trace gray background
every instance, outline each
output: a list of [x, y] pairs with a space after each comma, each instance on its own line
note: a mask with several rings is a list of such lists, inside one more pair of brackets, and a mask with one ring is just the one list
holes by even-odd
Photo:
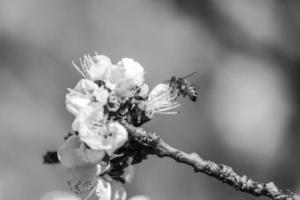
[[[76, 60], [85, 53], [91, 53], [95, 51], [108, 56], [115, 62], [124, 57], [133, 57], [145, 67], [147, 81], [151, 87], [173, 75], [183, 76], [197, 70], [197, 74], [190, 78], [199, 90], [199, 101], [193, 104], [188, 100], [182, 101], [181, 114], [173, 116], [159, 116], [144, 126], [149, 130], [156, 131], [169, 143], [188, 152], [195, 151], [205, 158], [233, 166], [237, 172], [246, 174], [254, 179], [261, 181], [273, 180], [281, 187], [299, 191], [299, 116], [300, 98], [299, 94], [300, 34], [300, 1], [251, 0], [203, 1], [189, 0], [185, 1], [131, 0], [124, 1], [76, 0], [51, 0], [0, 0], [0, 125], [1, 129], [0, 152], [0, 200], [23, 199], [33, 200], [52, 190], [67, 190], [63, 171], [60, 166], [48, 166], [42, 164], [42, 156], [46, 150], [56, 149], [62, 142], [70, 127], [73, 117], [64, 109], [64, 97], [67, 87], [73, 87], [81, 77], [71, 65], [71, 60]], [[151, 158], [135, 168], [136, 175], [132, 184], [126, 186], [130, 197], [135, 194], [146, 194], [154, 200], [188, 200], [256, 199], [250, 195], [237, 192], [225, 185], [203, 174], [194, 174], [192, 169], [168, 159]]]

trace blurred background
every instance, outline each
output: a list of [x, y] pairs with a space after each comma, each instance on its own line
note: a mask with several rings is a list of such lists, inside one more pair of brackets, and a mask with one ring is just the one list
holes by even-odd
[[[238, 172], [259, 181], [273, 181], [284, 189], [288, 188], [300, 192], [300, 135], [300, 78], [300, 2], [296, 0], [229, 0], [225, 1], [211, 0], [137, 0], [117, 1], [87, 0], [83, 1], [35, 0], [0, 0], [0, 125], [1, 129], [0, 152], [0, 200], [15, 199], [38, 199], [47, 192], [55, 190], [68, 190], [60, 165], [52, 166], [42, 164], [42, 155], [48, 150], [55, 150], [62, 142], [64, 136], [68, 133], [73, 117], [65, 110], [64, 101], [67, 86], [72, 88], [82, 76], [72, 67], [71, 60], [77, 61], [84, 54], [97, 52], [111, 57], [114, 63], [123, 57], [130, 57], [139, 61], [145, 68], [147, 81], [151, 87], [173, 75], [184, 76], [196, 71], [198, 73], [188, 79], [195, 84], [199, 92], [199, 101], [195, 103], [186, 100], [182, 101], [181, 114], [174, 116], [159, 116], [147, 124], [144, 128], [160, 133], [164, 139], [174, 146], [189, 152], [195, 151], [204, 158], [232, 166]], [[126, 185], [129, 195], [142, 194], [150, 196], [154, 200], [182, 200], [257, 199], [249, 195], [238, 192], [214, 179], [202, 174], [195, 174], [191, 168], [174, 162], [173, 160], [151, 157], [136, 168], [136, 175], [131, 185]]]

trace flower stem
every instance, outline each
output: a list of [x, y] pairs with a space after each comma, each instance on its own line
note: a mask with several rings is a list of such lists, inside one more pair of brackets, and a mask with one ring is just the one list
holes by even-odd
[[139, 143], [151, 148], [153, 152], [148, 154], [154, 154], [160, 157], [168, 157], [180, 163], [183, 163], [189, 165], [194, 168], [195, 172], [201, 172], [205, 174], [215, 178], [239, 191], [245, 192], [251, 194], [255, 196], [265, 196], [275, 200], [299, 200], [300, 198], [299, 196], [288, 190], [282, 190], [277, 187], [273, 182], [261, 183], [253, 180], [244, 175], [240, 175], [235, 172], [231, 167], [221, 164], [217, 164], [211, 161], [202, 159], [198, 154], [194, 153], [187, 153], [181, 150], [176, 149], [165, 142], [156, 134], [152, 132], [147, 132], [141, 128], [137, 128], [123, 121], [123, 124], [131, 135], [132, 139]]

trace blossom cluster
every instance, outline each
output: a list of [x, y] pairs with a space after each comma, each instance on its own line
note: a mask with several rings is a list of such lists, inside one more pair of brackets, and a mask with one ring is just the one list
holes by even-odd
[[102, 200], [125, 200], [127, 195], [122, 183], [130, 182], [133, 175], [133, 158], [125, 155], [122, 150], [130, 145], [130, 135], [122, 124], [123, 120], [137, 127], [152, 119], [155, 114], [174, 114], [178, 112], [171, 110], [179, 106], [177, 101], [178, 94], [168, 84], [164, 83], [159, 84], [148, 94], [149, 87], [145, 82], [144, 76], [145, 72], [143, 67], [139, 63], [132, 59], [128, 58], [123, 58], [114, 65], [107, 56], [95, 54], [94, 56], [86, 55], [80, 60], [80, 65], [73, 64], [83, 77], [76, 85], [73, 89], [68, 89], [65, 102], [67, 110], [74, 115], [74, 120], [72, 124], [72, 130], [75, 133], [68, 137], [58, 150], [58, 157], [61, 164], [72, 172], [72, 178], [68, 182], [71, 189], [82, 199], [87, 199], [93, 195]]

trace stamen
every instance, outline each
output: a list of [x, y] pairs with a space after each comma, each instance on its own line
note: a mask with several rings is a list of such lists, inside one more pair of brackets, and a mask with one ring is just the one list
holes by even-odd
[[161, 109], [168, 107], [172, 107], [177, 105], [179, 103], [172, 101], [174, 102], [164, 101], [162, 102], [156, 102], [156, 105], [155, 103], [151, 105], [151, 107], [155, 107]]
[[163, 98], [169, 96], [167, 95], [171, 95], [168, 93], [164, 93], [159, 96], [147, 102], [147, 104], [151, 104], [152, 102], [157, 101]]
[[162, 112], [173, 109], [180, 107], [180, 104], [176, 104], [176, 105], [169, 107], [163, 108], [156, 111], [158, 112]]
[[177, 111], [173, 111], [175, 112], [157, 112], [158, 114], [171, 115], [178, 114], [181, 112]]
[[87, 76], [88, 74], [88, 70], [89, 68], [88, 67], [85, 59], [80, 58], [80, 63], [83, 71]]
[[75, 68], [83, 77], [87, 78], [87, 77], [83, 71], [76, 65], [74, 61], [72, 61], [72, 63]]

